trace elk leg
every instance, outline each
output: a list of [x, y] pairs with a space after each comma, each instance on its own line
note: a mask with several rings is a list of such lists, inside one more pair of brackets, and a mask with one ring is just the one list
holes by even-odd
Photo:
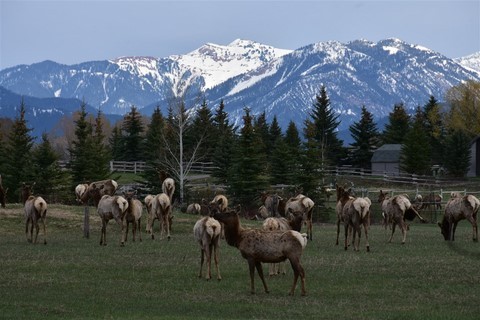
[[403, 218], [400, 223], [400, 227], [402, 232], [403, 239], [402, 237], [402, 244], [405, 244], [406, 240], [407, 228], [407, 226], [403, 220]]
[[364, 227], [365, 236], [366, 240], [366, 249], [368, 253], [370, 250], [368, 236], [368, 231], [369, 221], [363, 223]]
[[344, 250], [347, 250], [348, 248], [348, 233], [349, 227], [347, 223], [345, 223], [344, 228], [345, 233]]
[[468, 220], [469, 220], [472, 225], [473, 231], [473, 240], [474, 242], [478, 242], [478, 228], [476, 220], [472, 215]]
[[212, 244], [209, 244], [205, 246], [206, 250], [206, 254], [207, 272], [207, 280], [210, 280], [211, 278], [211, 258], [212, 248]]
[[142, 237], [141, 233], [142, 235], [141, 228], [141, 219], [142, 218], [138, 219], [138, 227], [139, 241], [142, 242]]
[[[39, 226], [38, 221], [37, 219], [33, 219], [35, 220], [35, 238], [33, 242], [35, 245], [37, 242], [37, 240], [39, 232]], [[32, 230], [33, 232], [33, 227]]]
[[43, 226], [44, 242], [44, 244], [47, 244], [46, 236], [47, 238], [46, 231], [46, 217], [42, 217], [41, 219]]
[[250, 280], [251, 294], [255, 294], [254, 281], [254, 280], [255, 262], [252, 260], [248, 260], [249, 270], [250, 276]]
[[305, 273], [303, 268], [300, 263], [299, 259], [297, 259], [291, 258], [293, 259], [289, 259], [291, 264], [291, 266], [294, 272], [294, 279], [292, 287], [289, 294], [293, 296], [295, 291], [298, 278], [300, 275], [301, 281], [301, 295], [304, 296], [306, 295], [305, 284]]
[[[29, 239], [29, 226], [31, 219], [29, 216], [26, 220], [26, 232], [25, 230], [27, 242], [31, 243], [32, 242], [31, 237]], [[32, 227], [33, 229], [33, 224]]]
[[337, 217], [337, 232], [336, 245], [340, 244], [339, 243], [339, 239], [340, 225], [340, 219], [341, 218]]
[[214, 247], [213, 245], [214, 253], [214, 259], [216, 267], [217, 276], [217, 280], [221, 280], [222, 279], [221, 276], [219, 269], [219, 265], [218, 248], [218, 236], [214, 241]]
[[396, 222], [392, 222], [392, 229], [391, 227], [392, 232], [390, 238], [388, 242], [391, 243], [392, 241], [396, 226]]
[[455, 235], [456, 230], [458, 222], [454, 222], [453, 225], [453, 227], [451, 235], [451, 240], [454, 241]]
[[269, 292], [266, 282], [264, 278], [263, 270], [261, 262], [255, 262], [255, 265], [258, 273], [261, 279], [266, 293], [270, 293]]
[[202, 272], [204, 260], [204, 250], [202, 247], [200, 251], [201, 256], [200, 263], [200, 270], [198, 276], [200, 279], [202, 276]]

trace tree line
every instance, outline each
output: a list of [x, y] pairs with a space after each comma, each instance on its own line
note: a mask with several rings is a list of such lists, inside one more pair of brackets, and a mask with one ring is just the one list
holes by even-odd
[[[293, 185], [313, 199], [319, 198], [320, 187], [324, 182], [324, 169], [329, 166], [349, 165], [370, 170], [373, 152], [383, 144], [402, 144], [400, 169], [409, 174], [430, 175], [432, 165], [441, 165], [451, 177], [464, 177], [468, 171], [470, 160], [470, 143], [480, 132], [480, 83], [469, 81], [450, 88], [442, 105], [433, 95], [410, 116], [402, 102], [394, 105], [384, 129], [380, 130], [367, 106], [362, 106], [359, 119], [349, 127], [353, 142], [347, 147], [338, 136], [339, 116], [332, 107], [325, 85], [321, 87], [312, 104], [311, 111], [300, 130], [292, 120], [283, 133], [275, 115], [269, 124], [265, 112], [254, 116], [248, 107], [244, 108], [242, 124], [238, 127], [230, 123], [223, 100], [216, 108], [210, 108], [204, 99], [198, 108], [187, 108], [182, 97], [172, 101], [165, 116], [158, 105], [149, 119], [144, 118], [134, 105], [108, 135], [105, 131], [108, 124], [100, 109], [95, 116], [87, 114], [85, 101], [81, 104], [80, 109], [71, 120], [74, 125], [73, 136], [68, 139], [66, 148], [60, 153], [47, 134], [43, 134], [40, 143], [35, 144], [25, 117], [25, 103], [21, 101], [18, 116], [10, 123], [0, 120], [0, 173], [5, 187], [9, 189], [8, 200], [18, 202], [21, 182], [36, 181], [36, 193], [62, 199], [72, 198], [75, 184], [100, 180], [110, 177], [109, 161], [145, 161], [149, 168], [141, 175], [151, 193], [161, 193], [161, 177], [168, 175], [176, 179], [179, 199], [182, 203], [186, 196], [185, 184], [192, 164], [197, 161], [212, 161], [216, 168], [212, 174], [214, 179], [227, 187], [227, 192], [233, 201], [247, 207], [256, 207], [259, 193], [276, 184]], [[68, 170], [61, 170], [57, 161], [63, 156], [69, 160]]]

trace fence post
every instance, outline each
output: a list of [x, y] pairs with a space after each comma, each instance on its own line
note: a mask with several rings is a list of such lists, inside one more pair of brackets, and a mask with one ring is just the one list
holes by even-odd
[[89, 237], [89, 208], [90, 207], [86, 206], [84, 208], [84, 237], [88, 239]]

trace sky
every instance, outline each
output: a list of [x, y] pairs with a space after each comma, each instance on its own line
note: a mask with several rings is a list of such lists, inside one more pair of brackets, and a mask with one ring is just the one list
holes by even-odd
[[255, 41], [283, 49], [296, 49], [309, 44], [333, 40], [345, 43], [359, 39], [374, 41], [390, 38], [398, 38], [409, 43], [425, 46], [450, 58], [463, 57], [480, 51], [480, 0], [432, 0], [418, 1], [396, 0], [371, 1], [345, 0], [275, 1], [271, 0], [251, 1], [218, 0], [214, 1], [169, 1], [85, 0], [81, 1], [67, 0], [48, 1], [38, 0], [0, 0], [0, 70], [20, 64], [30, 64], [48, 60], [69, 65], [88, 61], [114, 59], [123, 56], [151, 56], [160, 58], [176, 54], [186, 54], [207, 43], [226, 45], [239, 38]]

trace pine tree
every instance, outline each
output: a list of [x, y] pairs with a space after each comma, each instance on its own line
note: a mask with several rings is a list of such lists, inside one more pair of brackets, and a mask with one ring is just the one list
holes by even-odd
[[275, 115], [269, 128], [269, 132], [268, 139], [269, 137], [268, 146], [269, 151], [267, 154], [268, 172], [270, 179], [271, 184], [283, 184], [285, 180], [283, 176], [288, 168], [288, 149], [286, 144], [280, 127], [277, 120]]
[[270, 152], [271, 152], [269, 147], [271, 142], [270, 134], [269, 129], [270, 131], [269, 126], [267, 122], [266, 115], [265, 111], [258, 116], [259, 117], [254, 118], [254, 130], [256, 133], [260, 138], [262, 142], [263, 149], [263, 153], [267, 156], [268, 159]]
[[439, 165], [443, 163], [444, 156], [443, 151], [444, 147], [443, 144], [445, 140], [445, 127], [443, 121], [443, 116], [441, 112], [439, 103], [434, 96], [430, 96], [429, 100], [424, 107], [424, 112], [426, 119], [425, 127], [427, 135], [428, 135], [431, 148], [431, 165]]
[[[317, 155], [312, 154], [320, 163], [320, 167], [324, 168], [329, 165], [336, 165], [341, 163], [346, 156], [346, 150], [343, 146], [343, 141], [337, 137], [337, 129], [340, 123], [338, 119], [340, 115], [335, 115], [334, 111], [330, 108], [330, 99], [328, 98], [325, 86], [322, 86], [319, 95], [317, 94], [309, 119], [306, 120], [305, 124], [304, 133], [305, 137], [309, 136], [310, 141], [309, 144], [316, 143]], [[311, 147], [309, 151], [314, 151]]]
[[385, 144], [402, 144], [405, 135], [409, 129], [410, 118], [405, 109], [403, 103], [395, 104], [393, 111], [389, 114], [389, 118], [382, 135], [382, 142]]
[[119, 126], [115, 126], [112, 131], [111, 135], [109, 139], [109, 145], [111, 153], [111, 159], [117, 161], [119, 161], [123, 159], [124, 152], [124, 148], [122, 140], [121, 130]]
[[400, 167], [403, 171], [411, 174], [426, 175], [430, 174], [431, 168], [430, 164], [431, 154], [430, 143], [429, 138], [426, 132], [425, 119], [425, 115], [419, 106], [416, 112], [411, 128], [404, 137], [401, 152]]
[[217, 109], [213, 118], [214, 131], [217, 138], [215, 145], [215, 149], [213, 159], [215, 169], [213, 170], [212, 175], [214, 177], [221, 183], [227, 183], [232, 162], [233, 149], [236, 141], [234, 125], [229, 124], [228, 115], [224, 110], [225, 106], [222, 99]]
[[162, 114], [159, 106], [157, 106], [152, 115], [150, 124], [147, 127], [145, 141], [144, 153], [146, 162], [146, 169], [142, 174], [142, 176], [145, 180], [150, 193], [157, 194], [161, 192], [161, 185], [162, 181], [159, 180], [158, 175], [159, 172], [164, 169], [159, 161], [165, 157], [164, 140], [163, 133], [165, 125], [165, 120]]
[[42, 142], [34, 148], [32, 153], [34, 166], [35, 193], [44, 197], [49, 196], [46, 200], [49, 201], [68, 198], [71, 193], [70, 184], [67, 174], [62, 170], [58, 164], [59, 156], [54, 150], [50, 142], [46, 133], [42, 134]]
[[450, 176], [455, 177], [465, 177], [468, 172], [470, 164], [471, 157], [470, 148], [470, 141], [469, 134], [461, 130], [453, 130], [447, 135], [445, 145], [445, 159], [444, 166]]
[[144, 129], [140, 113], [138, 112], [136, 107], [132, 106], [130, 111], [124, 118], [122, 126], [122, 138], [124, 146], [124, 152], [123, 161], [139, 161], [144, 159], [142, 152], [143, 151], [142, 146]]
[[111, 152], [105, 143], [106, 136], [103, 131], [104, 125], [102, 118], [102, 113], [100, 109], [98, 109], [97, 117], [95, 119], [95, 125], [92, 138], [92, 150], [90, 151], [91, 159], [95, 164], [92, 168], [92, 175], [96, 177], [99, 181], [105, 179], [110, 175], [110, 168]]
[[70, 158], [70, 166], [72, 177], [72, 188], [74, 188], [76, 184], [97, 181], [97, 177], [93, 174], [95, 163], [91, 161], [91, 155], [93, 148], [93, 129], [92, 124], [87, 121], [86, 103], [83, 100], [78, 113], [78, 118], [75, 122], [75, 137], [69, 148]]
[[325, 168], [324, 164], [326, 163], [326, 150], [324, 144], [319, 144], [317, 138], [317, 128], [313, 122], [306, 121], [304, 131], [305, 138], [303, 150], [300, 159], [299, 179], [298, 183], [303, 193], [307, 195], [312, 199], [318, 199], [318, 186], [323, 184], [322, 182], [324, 175], [323, 171]]
[[234, 151], [233, 163], [230, 173], [230, 178], [229, 193], [236, 202], [242, 205], [242, 207], [249, 209], [256, 208], [258, 204], [255, 201], [261, 191], [266, 189], [267, 181], [262, 163], [264, 163], [264, 154], [262, 151], [263, 146], [261, 139], [254, 129], [252, 124], [253, 120], [249, 109], [245, 107], [245, 114], [243, 117], [243, 126], [240, 131], [240, 135]]
[[200, 144], [197, 157], [198, 161], [206, 161], [208, 162], [213, 161], [213, 155], [215, 147], [215, 140], [219, 137], [215, 136], [214, 129], [213, 116], [205, 100], [204, 99], [201, 107], [197, 110], [191, 126], [186, 136], [186, 148], [189, 149], [195, 148], [199, 140], [202, 139], [203, 143]]
[[300, 174], [302, 151], [302, 144], [299, 132], [294, 122], [290, 121], [286, 131], [284, 140], [288, 151], [286, 156], [286, 160], [288, 169], [284, 174], [284, 183], [288, 185], [294, 185], [298, 183], [299, 178]]
[[361, 113], [361, 120], [352, 124], [349, 128], [349, 130], [354, 141], [351, 145], [353, 149], [351, 156], [351, 161], [354, 166], [366, 169], [371, 169], [371, 160], [373, 153], [379, 146], [379, 134], [372, 114], [367, 110], [365, 106], [362, 106]]
[[9, 134], [5, 148], [5, 156], [4, 173], [2, 173], [2, 177], [4, 188], [8, 188], [9, 198], [14, 199], [20, 199], [20, 189], [23, 182], [31, 182], [34, 178], [33, 174], [32, 151], [34, 139], [29, 133], [33, 130], [27, 127], [27, 122], [25, 118], [26, 108], [23, 98], [22, 97], [19, 110], [19, 116], [15, 118], [12, 129]]

